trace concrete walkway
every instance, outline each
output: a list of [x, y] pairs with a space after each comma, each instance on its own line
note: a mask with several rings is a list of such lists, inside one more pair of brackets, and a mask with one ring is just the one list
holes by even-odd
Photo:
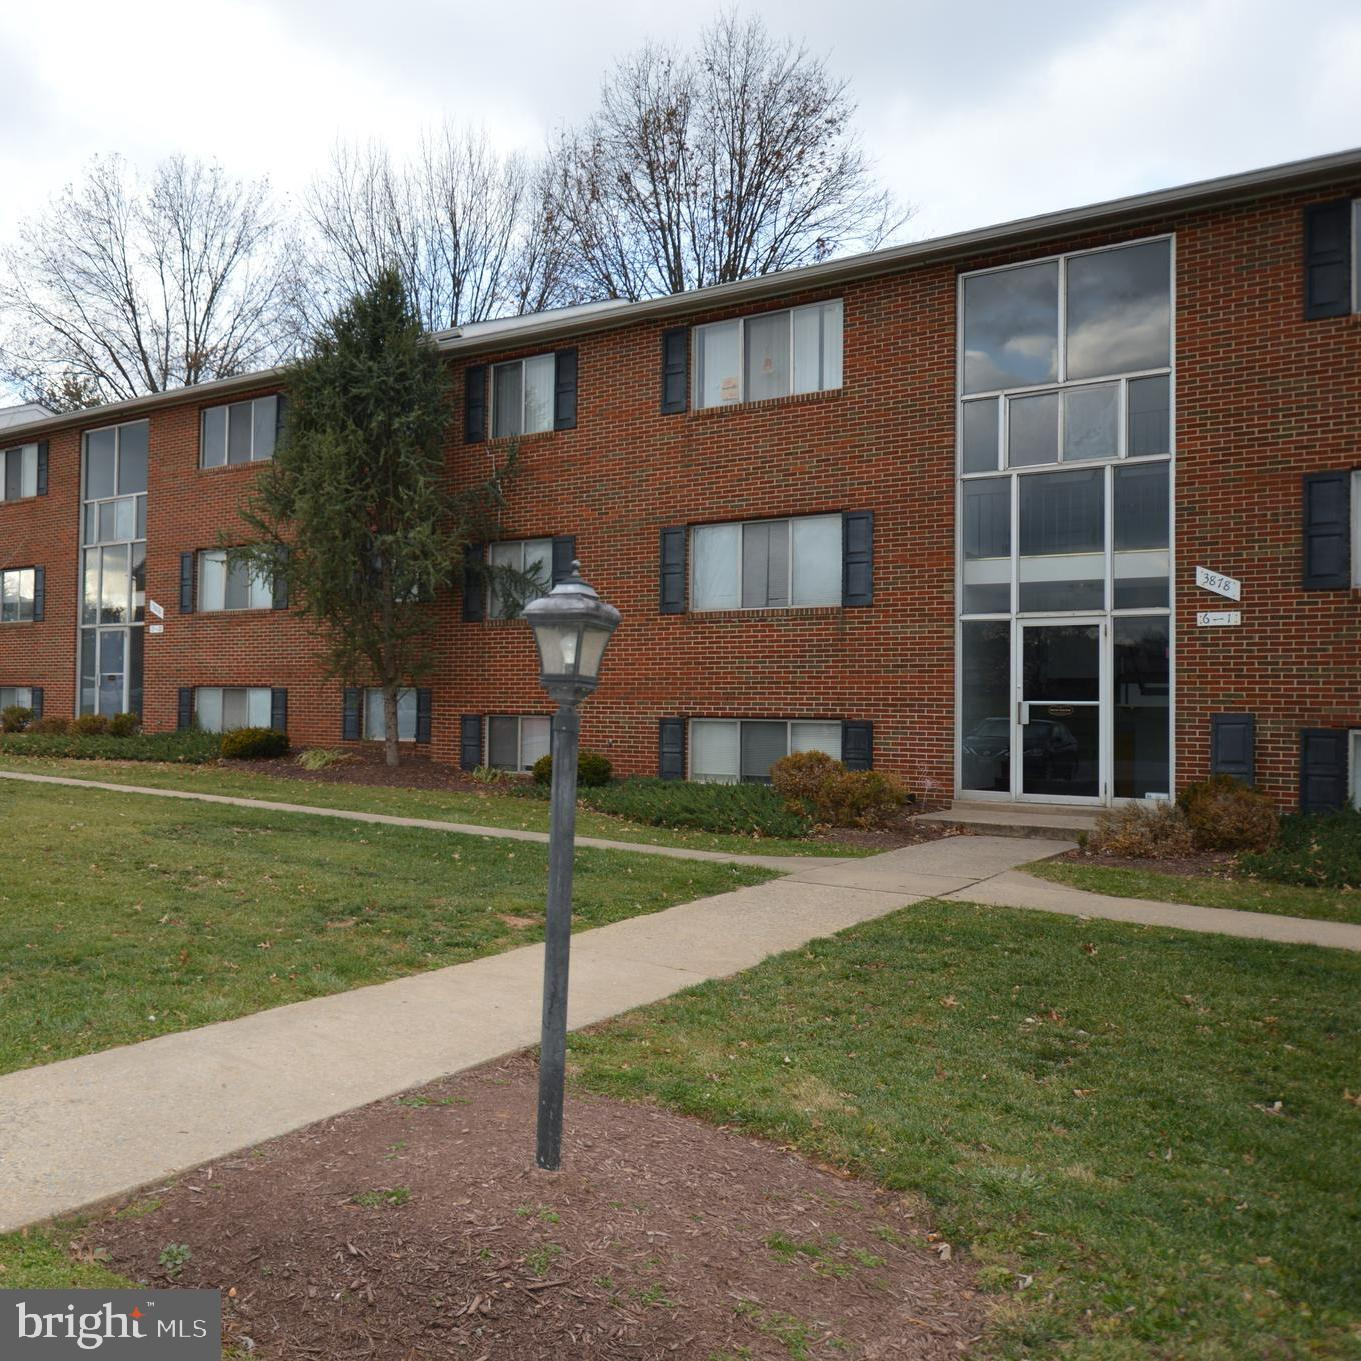
[[[0, 1232], [97, 1203], [307, 1124], [534, 1044], [539, 1038], [543, 947], [534, 945], [424, 974], [256, 1013], [247, 1017], [0, 1076]], [[779, 953], [946, 891], [967, 890], [985, 876], [1068, 848], [1068, 843], [998, 838], [953, 838], [841, 864], [804, 861], [798, 875], [736, 890], [580, 933], [573, 938], [570, 1026], [586, 1026], [710, 979], [729, 975]]]

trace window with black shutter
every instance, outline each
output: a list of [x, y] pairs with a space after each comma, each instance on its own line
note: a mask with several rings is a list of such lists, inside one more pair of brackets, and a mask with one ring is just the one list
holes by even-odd
[[180, 571], [179, 610], [181, 614], [193, 613], [195, 608], [195, 565], [196, 555], [193, 551], [180, 554]]
[[482, 567], [484, 559], [484, 545], [470, 544], [465, 547], [462, 597], [462, 620], [467, 621], [479, 621], [485, 619], [485, 579]]
[[678, 780], [685, 778], [685, 721], [680, 718], [664, 718], [659, 721], [659, 775], [661, 779]]
[[1342, 808], [1347, 802], [1349, 733], [1344, 729], [1304, 729], [1300, 735], [1300, 812], [1305, 813], [1327, 812]]
[[286, 732], [288, 724], [287, 707], [287, 688], [276, 687], [271, 689], [270, 696], [270, 726], [277, 731]]
[[193, 710], [194, 692], [192, 687], [179, 687], [177, 703], [177, 728], [182, 731], [190, 729], [193, 725]]
[[1303, 283], [1305, 317], [1310, 320], [1347, 315], [1353, 309], [1353, 274], [1354, 208], [1351, 200], [1342, 199], [1307, 207], [1304, 211], [1304, 250]]
[[465, 389], [465, 422], [464, 439], [466, 443], [478, 443], [486, 440], [487, 367], [484, 363], [467, 366], [464, 373]]
[[660, 409], [662, 414], [677, 414], [685, 412], [688, 408], [690, 335], [687, 326], [664, 330], [661, 337], [661, 388]]
[[1350, 491], [1352, 475], [1349, 471], [1328, 471], [1304, 476], [1302, 485], [1303, 505], [1302, 549], [1303, 553], [1303, 587], [1308, 590], [1347, 589], [1351, 584], [1351, 524]]
[[573, 429], [577, 426], [578, 352], [575, 347], [555, 352], [553, 426], [555, 430]]
[[873, 604], [873, 512], [869, 511], [845, 512], [843, 519], [843, 607], [865, 607]]
[[483, 764], [482, 749], [482, 739], [483, 721], [481, 715], [465, 715], [460, 717], [460, 768], [469, 771], [476, 769]]
[[1211, 736], [1211, 773], [1229, 775], [1249, 785], [1255, 782], [1255, 718], [1251, 713], [1213, 714]]
[[428, 688], [418, 688], [416, 692], [417, 707], [415, 741], [419, 743], [427, 743], [431, 742], [432, 720], [432, 690]]
[[868, 770], [873, 768], [873, 724], [869, 721], [847, 721], [842, 723], [842, 747], [841, 760], [848, 770]]
[[660, 532], [660, 596], [659, 607], [662, 614], [682, 614], [686, 607], [686, 552], [687, 530], [684, 526], [662, 528]]
[[575, 536], [571, 535], [555, 536], [552, 541], [552, 583], [555, 585], [572, 575], [573, 565], [577, 558]]
[[342, 715], [342, 740], [351, 741], [360, 741], [363, 734], [362, 720], [363, 700], [363, 690], [356, 687], [346, 687], [343, 692]]

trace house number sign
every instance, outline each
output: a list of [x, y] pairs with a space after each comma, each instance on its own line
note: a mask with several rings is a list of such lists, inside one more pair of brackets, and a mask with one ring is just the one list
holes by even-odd
[[1197, 586], [1229, 599], [1236, 601], [1241, 599], [1241, 581], [1203, 567], [1197, 566], [1195, 570], [1195, 578]]
[[1196, 622], [1199, 627], [1233, 627], [1240, 626], [1242, 621], [1241, 611], [1206, 611], [1197, 613]]

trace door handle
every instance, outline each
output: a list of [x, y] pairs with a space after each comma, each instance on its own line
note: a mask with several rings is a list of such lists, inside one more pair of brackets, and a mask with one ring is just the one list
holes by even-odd
[[1018, 701], [1017, 708], [1017, 713], [1018, 723], [1022, 726], [1027, 725], [1030, 721], [1030, 716], [1029, 714], [1030, 706], [1029, 702], [1023, 701]]

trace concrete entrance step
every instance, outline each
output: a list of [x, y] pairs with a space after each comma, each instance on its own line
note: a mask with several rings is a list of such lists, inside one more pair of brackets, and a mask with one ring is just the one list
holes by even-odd
[[1080, 806], [983, 801], [956, 800], [946, 809], [920, 815], [921, 821], [946, 823], [973, 832], [1001, 836], [1076, 839], [1094, 828], [1099, 809]]

